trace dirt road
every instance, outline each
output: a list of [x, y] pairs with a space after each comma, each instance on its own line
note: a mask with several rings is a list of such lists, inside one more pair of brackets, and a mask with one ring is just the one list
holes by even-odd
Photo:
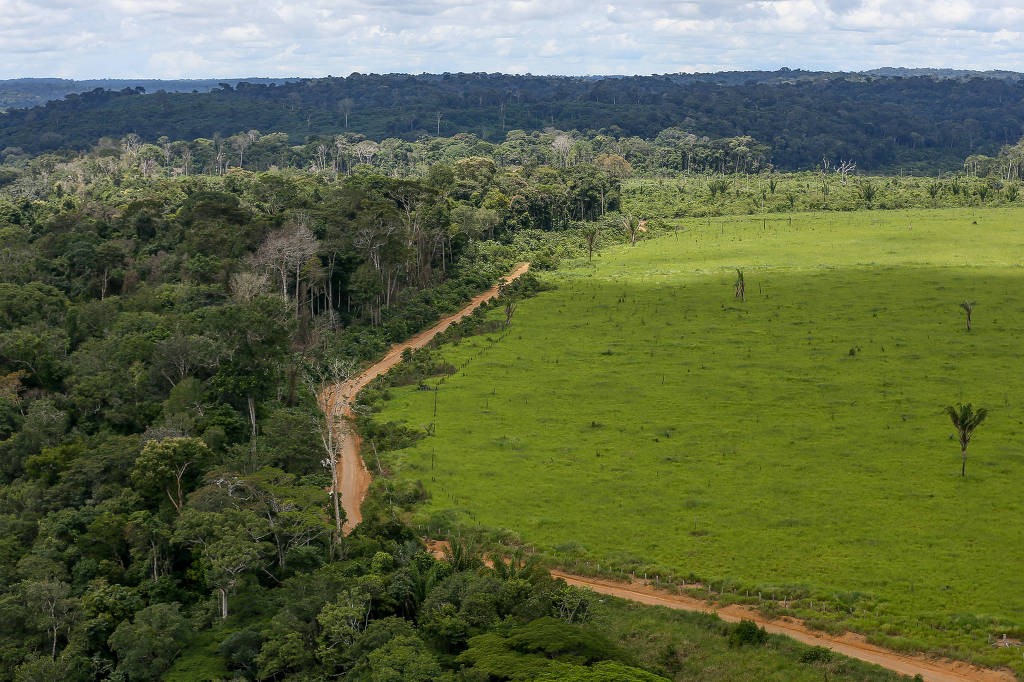
[[673, 609], [717, 614], [723, 621], [738, 622], [745, 619], [754, 621], [771, 633], [782, 634], [809, 645], [825, 647], [843, 655], [875, 664], [904, 675], [912, 676], [920, 674], [927, 682], [1011, 682], [1018, 679], [1008, 671], [980, 668], [963, 662], [898, 653], [868, 643], [863, 636], [852, 633], [837, 636], [810, 630], [800, 620], [787, 618], [767, 619], [756, 610], [737, 605], [721, 607], [692, 597], [665, 592], [638, 581], [627, 583], [584, 577], [553, 570], [551, 576], [563, 579], [569, 584], [587, 588], [596, 592], [645, 604], [668, 607]]
[[[483, 303], [498, 296], [500, 285], [496, 285], [476, 296], [458, 312], [442, 319], [437, 324], [401, 343], [393, 345], [382, 359], [345, 383], [326, 387], [320, 397], [321, 406], [327, 411], [336, 432], [335, 441], [338, 445], [339, 479], [335, 485], [340, 494], [346, 518], [343, 532], [348, 533], [362, 521], [361, 508], [372, 478], [360, 454], [361, 439], [351, 430], [347, 418], [352, 416], [351, 402], [361, 389], [400, 362], [404, 350], [422, 348], [437, 335], [469, 315]], [[529, 263], [520, 263], [502, 281], [509, 282], [516, 280], [529, 269]]]
[[[869, 644], [863, 636], [851, 633], [836, 636], [812, 631], [796, 618], [768, 619], [755, 610], [735, 605], [722, 607], [691, 597], [658, 590], [643, 582], [619, 582], [580, 576], [552, 570], [552, 576], [563, 579], [569, 584], [587, 588], [596, 592], [645, 604], [663, 606], [674, 609], [718, 614], [724, 621], [735, 622], [745, 619], [755, 621], [769, 632], [785, 635], [809, 645], [822, 646], [846, 656], [866, 661], [908, 676], [920, 675], [928, 682], [1014, 682], [1017, 677], [1008, 671], [979, 668], [963, 662], [899, 653]], [[360, 509], [372, 478], [360, 455], [360, 440], [350, 429], [347, 418], [351, 415], [350, 401], [363, 387], [401, 361], [402, 352], [407, 348], [421, 348], [451, 325], [472, 313], [477, 307], [498, 294], [497, 285], [475, 298], [459, 312], [443, 319], [433, 327], [391, 348], [384, 358], [347, 382], [325, 388], [321, 396], [321, 402], [338, 431], [335, 443], [339, 443], [340, 479], [336, 484], [346, 514], [345, 533], [350, 532], [362, 519]], [[528, 264], [524, 263], [516, 267], [504, 280], [511, 281], [528, 271]]]

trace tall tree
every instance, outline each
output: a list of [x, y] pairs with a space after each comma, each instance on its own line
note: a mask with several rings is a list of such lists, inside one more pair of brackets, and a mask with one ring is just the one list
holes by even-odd
[[353, 396], [344, 395], [345, 384], [355, 375], [355, 366], [353, 362], [336, 359], [308, 369], [306, 373], [306, 385], [318, 402], [321, 414], [318, 418], [317, 427], [320, 435], [324, 458], [322, 462], [331, 475], [331, 492], [334, 521], [335, 526], [333, 540], [335, 545], [340, 541], [344, 519], [342, 513], [340, 499], [340, 460], [343, 440], [349, 433], [349, 428], [345, 424], [347, 403]]
[[296, 222], [272, 233], [267, 237], [255, 254], [256, 263], [279, 276], [281, 284], [281, 294], [286, 300], [290, 300], [289, 291], [289, 279], [294, 277], [295, 314], [297, 318], [302, 305], [300, 280], [303, 265], [319, 251], [319, 242], [308, 226], [303, 222]]
[[174, 437], [147, 442], [136, 460], [131, 479], [142, 491], [158, 497], [162, 492], [170, 501], [176, 512], [180, 514], [185, 501], [185, 495], [200, 477], [204, 465], [211, 460], [212, 454], [203, 441], [195, 438]]

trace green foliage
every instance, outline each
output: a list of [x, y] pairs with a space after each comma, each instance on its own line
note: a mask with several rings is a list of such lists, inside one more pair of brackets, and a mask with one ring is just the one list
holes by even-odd
[[528, 654], [540, 654], [547, 658], [556, 658], [579, 664], [589, 664], [600, 660], [613, 659], [626, 660], [623, 653], [615, 649], [611, 642], [596, 632], [583, 630], [553, 618], [548, 617], [536, 620], [512, 632], [508, 638], [508, 646], [515, 651]]
[[240, 671], [248, 677], [254, 677], [256, 672], [256, 658], [264, 641], [260, 632], [254, 629], [247, 628], [233, 632], [222, 641], [218, 648], [218, 652], [225, 661], [229, 669]]
[[[667, 177], [662, 172], [653, 177], [636, 178], [624, 181], [622, 189], [622, 209], [645, 218], [684, 219], [674, 225], [676, 229], [694, 229], [698, 220], [716, 216], [749, 214], [763, 216], [765, 230], [790, 219], [785, 213], [823, 210], [850, 211], [868, 209], [903, 209], [936, 207], [1005, 206], [1013, 203], [1003, 195], [993, 195], [981, 200], [974, 190], [988, 184], [988, 178], [963, 175], [947, 175], [936, 178], [904, 176], [895, 185], [889, 177], [857, 176], [845, 179], [832, 173], [821, 174], [805, 171], [789, 173], [769, 173], [734, 175], [728, 180], [699, 174], [685, 173]], [[729, 191], [721, 190], [721, 182], [731, 183]], [[766, 190], [774, 183], [778, 190], [773, 194]]]
[[19, 665], [14, 671], [14, 682], [52, 682], [56, 680], [67, 682], [87, 682], [90, 678], [88, 669], [89, 663], [84, 657], [67, 654], [63, 654], [55, 660], [47, 656], [33, 656]]
[[651, 681], [665, 679], [629, 665], [631, 658], [612, 644], [607, 638], [595, 631], [590, 631], [549, 618], [543, 618], [511, 630], [507, 635], [493, 633], [477, 636], [470, 640], [467, 650], [459, 655], [459, 661], [467, 665], [471, 674], [502, 680], [569, 679], [590, 680], [622, 680]]
[[800, 661], [804, 663], [827, 663], [834, 659], [835, 654], [830, 649], [819, 646], [814, 646], [806, 650], [800, 657]]
[[948, 405], [945, 410], [957, 432], [962, 454], [962, 465], [961, 476], [965, 476], [966, 452], [974, 431], [988, 417], [988, 410], [984, 408], [973, 409], [971, 403], [959, 404], [956, 408]]
[[136, 613], [132, 621], [124, 620], [110, 637], [110, 646], [118, 656], [117, 671], [131, 681], [158, 679], [187, 644], [190, 633], [188, 623], [176, 603], [160, 603], [144, 608]]
[[176, 512], [180, 513], [185, 503], [185, 497], [196, 485], [205, 466], [211, 458], [212, 454], [204, 442], [195, 438], [174, 437], [160, 440], [153, 440], [146, 443], [136, 460], [132, 473], [132, 480], [142, 494], [148, 497], [152, 504], [162, 504], [165, 500], [170, 502]]
[[273, 411], [264, 418], [261, 436], [257, 442], [261, 461], [267, 466], [285, 469], [291, 472], [302, 474], [313, 473], [324, 470], [321, 463], [322, 455], [318, 434], [308, 408], [293, 408], [283, 407]]
[[729, 645], [735, 647], [764, 645], [767, 641], [767, 634], [764, 629], [752, 621], [748, 620], [742, 620], [732, 628], [729, 637]]
[[542, 673], [533, 680], [541, 682], [664, 682], [667, 678], [630, 666], [613, 661], [602, 661], [588, 667], [574, 666], [557, 666], [557, 671]]
[[435, 654], [428, 650], [422, 640], [414, 636], [399, 636], [391, 639], [384, 645], [370, 653], [368, 657], [368, 679], [374, 682], [431, 682], [439, 677], [442, 668]]

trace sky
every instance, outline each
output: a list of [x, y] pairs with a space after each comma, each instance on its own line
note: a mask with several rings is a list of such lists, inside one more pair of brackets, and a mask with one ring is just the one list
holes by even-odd
[[214, 78], [348, 75], [352, 73], [494, 72], [573, 75], [670, 73], [793, 68], [854, 71], [889, 66], [1024, 70], [1024, 0], [693, 0], [609, 0], [263, 0], [0, 0], [0, 78], [36, 77], [93, 78]]

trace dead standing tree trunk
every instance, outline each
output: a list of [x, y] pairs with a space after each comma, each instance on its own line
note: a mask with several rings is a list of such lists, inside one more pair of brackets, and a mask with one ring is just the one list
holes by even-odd
[[734, 298], [738, 299], [742, 302], [745, 302], [745, 283], [743, 271], [737, 268], [737, 279], [734, 285]]
[[966, 319], [966, 329], [969, 333], [972, 329], [972, 319], [973, 309], [976, 302], [972, 301], [963, 301], [958, 305], [965, 311]]
[[342, 395], [339, 388], [355, 375], [355, 365], [352, 361], [333, 360], [323, 365], [307, 369], [305, 376], [307, 386], [317, 400], [322, 416], [318, 416], [317, 427], [324, 452], [323, 465], [330, 473], [332, 483], [330, 490], [334, 527], [332, 546], [336, 547], [343, 534], [343, 522], [340, 497], [341, 465], [339, 458], [346, 429], [343, 423], [347, 396]]

